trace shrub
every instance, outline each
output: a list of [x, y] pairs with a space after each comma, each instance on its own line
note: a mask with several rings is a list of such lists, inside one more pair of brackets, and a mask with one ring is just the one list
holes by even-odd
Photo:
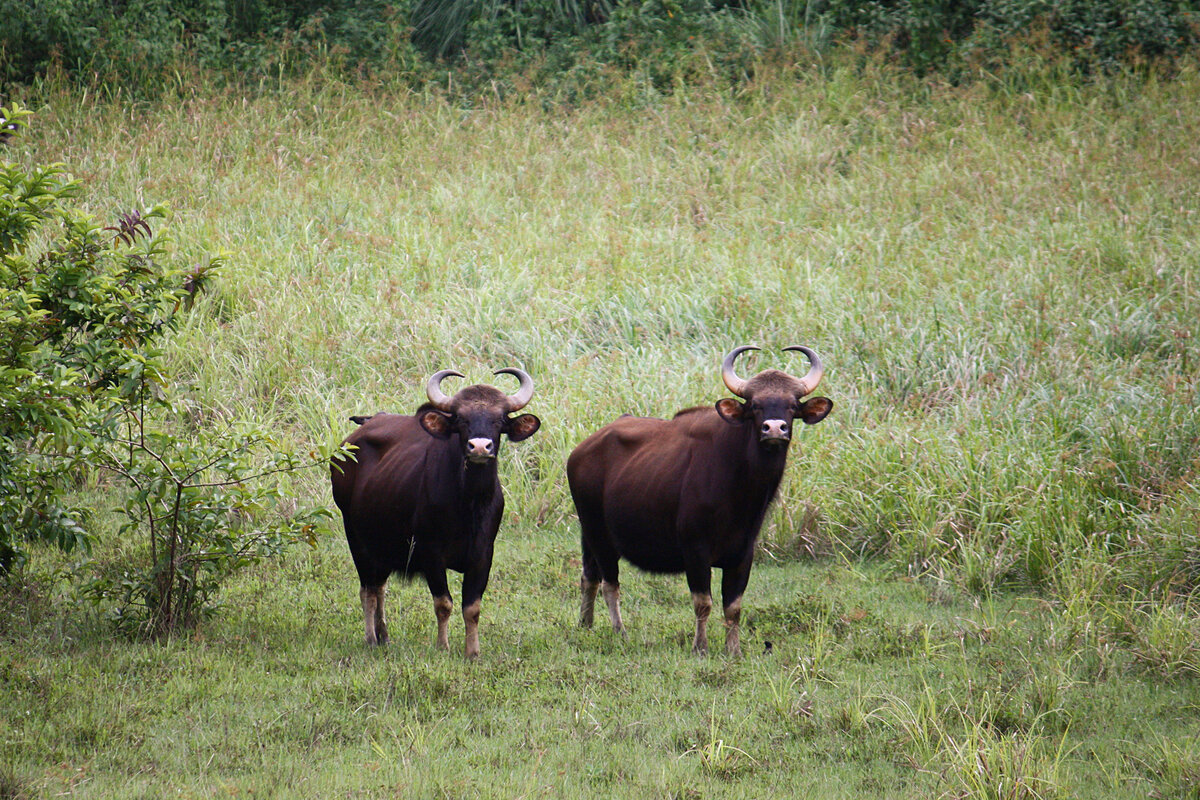
[[122, 410], [129, 439], [118, 434], [97, 439], [87, 453], [89, 461], [124, 478], [132, 489], [122, 506], [126, 521], [121, 532], [139, 542], [134, 560], [87, 583], [84, 591], [122, 631], [157, 638], [194, 627], [213, 607], [213, 600], [222, 583], [238, 570], [280, 553], [287, 545], [300, 541], [316, 546], [316, 520], [330, 515], [325, 507], [294, 509], [277, 486], [261, 480], [267, 476], [327, 462], [325, 453], [302, 461], [260, 426], [243, 423], [217, 424], [193, 404], [159, 402], [160, 410], [171, 414], [159, 429], [148, 429], [138, 409], [127, 406]]
[[[87, 511], [66, 505], [73, 480], [102, 472], [118, 476], [128, 490], [123, 506], [126, 521], [120, 533], [146, 545], [117, 578], [102, 576], [88, 583], [87, 593], [122, 625], [157, 638], [196, 625], [225, 577], [297, 540], [314, 541], [314, 520], [330, 513], [325, 508], [295, 509], [277, 487], [258, 479], [327, 462], [334, 448], [315, 451], [301, 460], [258, 424], [217, 419], [168, 377], [158, 344], [222, 262], [216, 259], [188, 270], [167, 259], [166, 242], [150, 225], [164, 217], [162, 209], [126, 213], [105, 228], [66, 204], [82, 190], [57, 164], [26, 170], [7, 162], [0, 165], [0, 349], [0, 573], [8, 573], [26, 558], [25, 545], [31, 538], [50, 541], [65, 549], [91, 546]], [[18, 129], [26, 124], [29, 112], [15, 106], [0, 113]]]
[[[127, 246], [161, 211], [130, 215], [106, 229], [66, 204], [80, 193], [80, 185], [66, 176], [61, 165], [39, 166], [27, 171], [9, 162], [0, 164], [0, 375], [0, 574], [8, 571], [25, 559], [24, 542], [37, 539], [55, 542], [65, 549], [87, 546], [91, 541], [82, 524], [86, 513], [66, 505], [59, 487], [72, 470], [71, 449], [91, 417], [128, 388], [122, 377], [129, 360], [150, 346], [171, 323], [173, 311], [186, 293], [177, 277], [158, 264], [159, 246], [151, 239], [137, 247]], [[30, 113], [15, 105], [0, 112], [20, 132]]]

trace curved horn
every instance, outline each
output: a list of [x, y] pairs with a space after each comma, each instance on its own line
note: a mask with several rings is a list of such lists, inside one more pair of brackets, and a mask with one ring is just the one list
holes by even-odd
[[724, 357], [721, 368], [723, 381], [730, 392], [739, 397], [744, 397], [744, 392], [747, 381], [738, 377], [734, 370], [734, 362], [741, 353], [750, 350], [759, 350], [759, 347], [742, 345], [731, 351]]
[[534, 388], [532, 379], [526, 372], [518, 368], [503, 368], [495, 371], [493, 375], [508, 374], [518, 377], [520, 384], [517, 394], [508, 395], [508, 403], [507, 414], [520, 410], [528, 404], [533, 396]]
[[802, 346], [789, 346], [782, 349], [786, 351], [800, 351], [811, 361], [811, 366], [807, 374], [799, 380], [802, 388], [797, 394], [801, 397], [812, 392], [820, 382], [823, 376], [824, 366], [818, 355], [812, 349]]
[[426, 384], [426, 392], [430, 402], [436, 409], [449, 413], [450, 409], [451, 398], [444, 394], [440, 388], [440, 384], [444, 378], [452, 376], [459, 377], [466, 377], [454, 370], [440, 370], [432, 375]]

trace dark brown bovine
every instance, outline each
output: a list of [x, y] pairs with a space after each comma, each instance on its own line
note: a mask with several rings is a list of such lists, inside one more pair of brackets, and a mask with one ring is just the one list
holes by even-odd
[[462, 375], [448, 369], [433, 374], [426, 386], [429, 401], [412, 416], [389, 414], [350, 418], [361, 425], [345, 442], [356, 446], [355, 461], [335, 461], [331, 466], [332, 494], [343, 515], [348, 544], [359, 575], [367, 644], [387, 642], [383, 590], [393, 572], [407, 579], [422, 574], [432, 595], [437, 622], [437, 647], [449, 649], [447, 626], [452, 607], [445, 570], [462, 572], [462, 612], [465, 624], [465, 656], [471, 660], [479, 655], [478, 628], [481, 598], [488, 583], [494, 543], [505, 505], [496, 467], [502, 433], [515, 443], [536, 433], [541, 421], [530, 413], [509, 417], [528, 403], [534, 390], [530, 376], [520, 369], [497, 370], [520, 378], [520, 389], [513, 397], [487, 385], [468, 386], [449, 398], [439, 388], [443, 378]]
[[571, 452], [566, 469], [581, 527], [583, 570], [581, 582], [581, 625], [591, 627], [597, 590], [602, 590], [615, 631], [624, 632], [619, 606], [618, 562], [621, 557], [647, 572], [686, 573], [696, 617], [693, 651], [707, 653], [707, 620], [711, 610], [711, 568], [722, 568], [722, 599], [726, 629], [726, 652], [740, 654], [739, 622], [742, 596], [750, 573], [758, 533], [783, 474], [794, 420], [812, 425], [824, 419], [834, 404], [826, 397], [808, 397], [822, 378], [823, 366], [817, 355], [806, 347], [787, 347], [805, 353], [812, 365], [803, 379], [770, 368], [745, 381], [736, 375], [733, 363], [742, 352], [756, 348], [741, 345], [723, 358], [722, 377], [730, 391], [746, 402], [725, 397], [713, 406], [682, 410], [669, 420], [623, 416], [590, 436]]

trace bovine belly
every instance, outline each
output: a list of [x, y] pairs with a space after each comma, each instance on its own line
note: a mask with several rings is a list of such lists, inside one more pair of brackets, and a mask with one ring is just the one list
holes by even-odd
[[730, 567], [740, 563], [748, 547], [753, 546], [746, 531], [721, 519], [719, 514], [701, 514], [692, 525], [681, 527], [677, 519], [662, 513], [655, 514], [635, 505], [614, 500], [605, 504], [605, 526], [610, 540], [620, 556], [642, 570], [659, 573], [681, 573], [685, 571], [685, 553], [700, 552], [710, 566]]

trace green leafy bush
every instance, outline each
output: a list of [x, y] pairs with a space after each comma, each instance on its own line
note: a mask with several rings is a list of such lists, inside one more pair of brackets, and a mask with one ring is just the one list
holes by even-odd
[[[23, 542], [37, 539], [53, 541], [66, 550], [90, 544], [83, 525], [84, 511], [65, 506], [59, 489], [63, 476], [74, 473], [72, 449], [83, 429], [112, 402], [128, 400], [127, 364], [150, 346], [171, 323], [173, 312], [186, 294], [182, 280], [158, 264], [159, 248], [152, 238], [132, 247], [133, 232], [150, 229], [147, 220], [161, 216], [161, 210], [127, 216], [119, 225], [105, 229], [67, 204], [82, 188], [57, 163], [26, 170], [6, 161], [0, 164], [0, 514], [0, 574], [24, 560]], [[26, 125], [29, 112], [16, 106], [0, 112], [17, 129]]]
[[[267, 477], [327, 462], [336, 448], [325, 448], [301, 460], [257, 422], [218, 419], [169, 378], [159, 344], [222, 262], [216, 259], [188, 270], [167, 257], [166, 241], [150, 227], [165, 216], [161, 209], [123, 214], [113, 225], [103, 227], [66, 203], [80, 194], [81, 184], [66, 177], [60, 164], [26, 170], [10, 162], [0, 164], [0, 415], [0, 573], [8, 573], [24, 561], [29, 540], [50, 541], [64, 549], [87, 548], [94, 542], [86, 509], [70, 507], [66, 499], [79, 476], [117, 478], [117, 491], [124, 490], [122, 538], [142, 545], [116, 576], [101, 574], [84, 589], [120, 625], [157, 638], [195, 625], [209, 608], [217, 589], [230, 574], [299, 540], [314, 543], [315, 520], [330, 513], [324, 507], [297, 509]], [[0, 111], [18, 129], [26, 124], [29, 112], [17, 107]]]
[[261, 480], [267, 476], [327, 461], [324, 454], [302, 461], [259, 426], [244, 423], [216, 424], [212, 420], [196, 421], [203, 411], [189, 404], [158, 404], [173, 417], [168, 429], [146, 429], [138, 409], [125, 406], [123, 424], [129, 439], [118, 433], [98, 440], [86, 453], [89, 461], [124, 478], [132, 489], [122, 506], [126, 521], [120, 532], [140, 542], [135, 561], [104, 572], [86, 584], [85, 593], [122, 629], [156, 638], [194, 627], [212, 607], [213, 599], [224, 580], [242, 568], [277, 554], [297, 540], [316, 546], [316, 520], [330, 516], [326, 508], [293, 509], [277, 485]]

